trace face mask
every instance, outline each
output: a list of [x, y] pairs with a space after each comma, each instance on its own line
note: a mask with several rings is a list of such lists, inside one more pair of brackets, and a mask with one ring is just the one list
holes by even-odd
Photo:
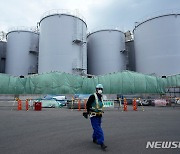
[[98, 90], [98, 93], [101, 94], [102, 94], [102, 90]]

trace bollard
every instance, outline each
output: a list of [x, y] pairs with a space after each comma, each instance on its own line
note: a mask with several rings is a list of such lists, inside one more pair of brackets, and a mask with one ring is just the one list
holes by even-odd
[[119, 103], [118, 109], [118, 111], [121, 106], [121, 98], [119, 98], [119, 102], [118, 105]]
[[29, 103], [29, 108], [31, 108], [33, 110], [34, 109], [33, 102], [30, 98]]
[[26, 111], [30, 110], [29, 109], [29, 103], [27, 98], [26, 100]]
[[81, 111], [81, 103], [79, 98], [78, 103], [78, 111]]
[[[118, 110], [122, 108], [122, 105], [121, 98], [119, 98], [119, 105]], [[122, 111], [123, 113], [123, 108]]]
[[75, 109], [74, 108], [74, 98], [72, 97], [71, 110]]
[[127, 111], [127, 101], [125, 97], [124, 100], [124, 106], [123, 110], [126, 111]]
[[142, 111], [144, 111], [144, 109], [141, 99], [139, 98], [140, 103], [142, 108]]
[[19, 98], [18, 100], [18, 103], [17, 110], [22, 110], [22, 102]]
[[137, 111], [137, 107], [136, 98], [134, 98], [133, 101], [133, 110], [136, 111]]

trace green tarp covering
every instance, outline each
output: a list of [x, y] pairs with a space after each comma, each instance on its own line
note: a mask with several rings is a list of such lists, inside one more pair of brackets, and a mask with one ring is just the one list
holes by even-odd
[[56, 72], [46, 73], [38, 75], [30, 75], [23, 78], [15, 77], [4, 74], [0, 74], [0, 94], [71, 94], [82, 93], [84, 94], [93, 93], [96, 85], [99, 83], [103, 84], [104, 88], [104, 93], [109, 94], [124, 94], [147, 93], [165, 93], [165, 87], [180, 86], [180, 75], [171, 76], [166, 78], [161, 78], [153, 76], [146, 75], [139, 73], [128, 71], [124, 71], [122, 72], [114, 73], [95, 77], [91, 78], [83, 77], [66, 73]]
[[176, 75], [175, 75], [167, 77], [167, 87], [180, 87], [180, 74]]

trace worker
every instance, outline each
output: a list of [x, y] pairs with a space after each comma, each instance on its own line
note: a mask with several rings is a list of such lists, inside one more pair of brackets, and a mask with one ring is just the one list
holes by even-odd
[[105, 150], [107, 147], [104, 143], [104, 135], [103, 131], [101, 127], [101, 123], [103, 111], [102, 112], [103, 102], [102, 96], [103, 90], [103, 86], [102, 84], [98, 84], [96, 87], [96, 93], [92, 94], [88, 99], [87, 104], [87, 114], [89, 114], [91, 122], [92, 127], [93, 129], [93, 133], [92, 137], [93, 139], [93, 143], [95, 143], [101, 146], [101, 149]]

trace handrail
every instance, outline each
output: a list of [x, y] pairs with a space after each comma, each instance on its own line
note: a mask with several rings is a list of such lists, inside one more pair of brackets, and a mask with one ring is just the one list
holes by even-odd
[[66, 14], [70, 15], [75, 16], [81, 19], [85, 22], [86, 21], [84, 17], [81, 15], [77, 9], [75, 10], [61, 9], [53, 9], [51, 10], [50, 10], [46, 12], [41, 16], [40, 20], [41, 20], [46, 17], [54, 14]]
[[14, 31], [28, 31], [32, 32], [39, 33], [39, 29], [36, 28], [38, 27], [30, 27], [22, 26], [18, 26], [16, 27], [12, 27], [8, 29], [8, 33]]
[[180, 9], [174, 9], [176, 10], [172, 9], [174, 10], [170, 9], [168, 10], [162, 11], [158, 11], [153, 13], [149, 15], [147, 15], [140, 19], [136, 22], [135, 23], [135, 27], [136, 27], [141, 24], [145, 22], [154, 18], [155, 18], [168, 15], [180, 15]]

